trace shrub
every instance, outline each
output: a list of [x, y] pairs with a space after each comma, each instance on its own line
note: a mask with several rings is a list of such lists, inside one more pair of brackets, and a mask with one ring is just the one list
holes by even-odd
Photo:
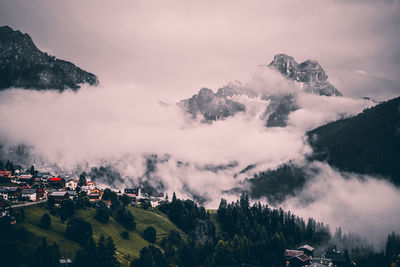
[[73, 217], [68, 223], [66, 229], [66, 236], [70, 239], [76, 241], [81, 244], [84, 245], [86, 244], [88, 240], [92, 235], [92, 227], [90, 223], [81, 218], [75, 217]]
[[50, 216], [46, 213], [44, 213], [41, 218], [40, 221], [40, 227], [44, 229], [48, 229], [49, 228], [51, 224], [51, 220]]
[[131, 203], [132, 203], [132, 201], [130, 197], [125, 194], [124, 193], [121, 197], [120, 195], [120, 201], [124, 204], [122, 205], [126, 206]]
[[130, 266], [132, 267], [153, 266], [168, 266], [165, 258], [161, 250], [158, 248], [152, 245], [145, 247], [140, 250], [140, 257], [136, 258], [132, 261]]
[[103, 201], [99, 201], [97, 205], [95, 217], [95, 219], [102, 223], [108, 223], [110, 215], [110, 213], [109, 209], [106, 204]]
[[125, 208], [119, 208], [116, 213], [116, 215], [115, 219], [124, 227], [128, 230], [134, 230], [136, 226], [136, 224], [134, 220], [134, 217], [130, 211]]
[[124, 231], [121, 233], [121, 237], [126, 240], [128, 240], [130, 236], [128, 231]]
[[148, 227], [144, 230], [143, 238], [149, 242], [151, 243], [155, 243], [156, 239], [156, 229], [154, 227], [150, 226]]
[[61, 211], [65, 213], [65, 215], [67, 218], [71, 218], [75, 213], [75, 205], [73, 201], [69, 199], [65, 199], [67, 200], [62, 201], [61, 206]]

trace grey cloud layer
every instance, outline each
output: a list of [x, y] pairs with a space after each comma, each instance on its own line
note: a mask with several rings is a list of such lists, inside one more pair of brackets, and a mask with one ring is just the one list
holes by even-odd
[[283, 205], [284, 208], [294, 210], [303, 217], [313, 217], [318, 220], [326, 222], [330, 224], [331, 228], [340, 227], [346, 232], [351, 231], [359, 234], [375, 244], [376, 248], [380, 249], [384, 248], [385, 237], [393, 231], [400, 232], [399, 220], [400, 216], [400, 207], [398, 204], [400, 200], [400, 190], [384, 180], [378, 180], [368, 176], [349, 173], [342, 173], [333, 169], [328, 165], [320, 163], [313, 163], [312, 167], [317, 168], [321, 173], [308, 183], [303, 191], [297, 196], [287, 200]]
[[[344, 115], [353, 115], [374, 104], [367, 100], [342, 97], [329, 97], [300, 93], [297, 98], [301, 108], [290, 114], [287, 128], [266, 128], [260, 117], [269, 102], [258, 98], [253, 99], [243, 95], [235, 98], [246, 104], [247, 110], [225, 120], [207, 124], [190, 120], [176, 104], [160, 104], [158, 96], [146, 94], [145, 90], [138, 87], [112, 86], [99, 88], [85, 87], [76, 93], [69, 91], [63, 93], [35, 91], [16, 89], [0, 92], [0, 120], [6, 127], [0, 127], [0, 140], [9, 144], [23, 143], [33, 145], [35, 153], [64, 168], [74, 170], [76, 166], [84, 165], [88, 168], [106, 163], [111, 164], [125, 177], [130, 177], [122, 186], [130, 186], [146, 172], [145, 157], [153, 154], [164, 155], [169, 153], [168, 160], [158, 165], [152, 177], [159, 179], [163, 182], [168, 193], [176, 192], [181, 198], [191, 197], [195, 194], [208, 199], [207, 207], [217, 208], [221, 197], [233, 200], [239, 196], [232, 194], [223, 194], [224, 190], [237, 186], [239, 182], [255, 173], [270, 168], [274, 169], [279, 165], [290, 160], [301, 163], [311, 150], [305, 141], [304, 134], [306, 130], [339, 118]], [[343, 210], [346, 214], [339, 221], [335, 216], [336, 207], [333, 197], [341, 194], [341, 184], [348, 185], [327, 170], [322, 169], [322, 175], [316, 178], [316, 193], [319, 185], [327, 187], [327, 193], [315, 199], [315, 204], [308, 209], [294, 205], [297, 201], [288, 202], [287, 206], [307, 216], [319, 217], [332, 224], [342, 225], [344, 221], [349, 228], [358, 230], [354, 221], [347, 222], [345, 217], [359, 206], [345, 206]], [[397, 199], [400, 193], [387, 184], [383, 184], [377, 192], [377, 197], [390, 193], [393, 199]], [[371, 183], [350, 184], [359, 192], [370, 192]], [[390, 210], [390, 201], [379, 202], [383, 210], [375, 209], [381, 215]], [[354, 201], [358, 202], [358, 198], [345, 191], [342, 203]], [[277, 80], [259, 88], [276, 90], [274, 85], [285, 83], [281, 76], [281, 81]], [[204, 165], [231, 165], [231, 167], [214, 171]], [[234, 176], [247, 166], [256, 163], [256, 167], [245, 174]], [[321, 203], [332, 203], [332, 206], [325, 206], [325, 213], [321, 213]], [[391, 225], [386, 225], [380, 233], [388, 231]], [[325, 173], [334, 178], [325, 181]], [[371, 214], [363, 212], [362, 217]], [[288, 91], [299, 90], [295, 87]]]

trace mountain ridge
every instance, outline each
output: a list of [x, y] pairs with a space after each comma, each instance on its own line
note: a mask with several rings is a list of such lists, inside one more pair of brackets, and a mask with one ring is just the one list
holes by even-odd
[[319, 63], [315, 60], [311, 60], [309, 59], [301, 63], [297, 63], [294, 58], [285, 54], [281, 53], [274, 56], [273, 60], [268, 66], [268, 67], [276, 70], [284, 76], [289, 79], [294, 81], [304, 83], [304, 90], [311, 93], [328, 96], [343, 96], [343, 94], [332, 85], [328, 80], [328, 76], [325, 71]]
[[47, 90], [55, 90], [62, 91], [67, 89], [78, 90], [82, 84], [98, 85], [99, 83], [97, 76], [91, 73], [85, 71], [68, 61], [62, 60], [43, 52], [38, 49], [29, 35], [18, 30], [14, 30], [8, 26], [1, 26], [0, 31], [0, 90], [5, 90], [12, 87], [17, 87], [26, 89]]
[[398, 167], [400, 160], [400, 96], [367, 109], [355, 116], [331, 122], [307, 132], [306, 136], [310, 145], [313, 149], [313, 153], [308, 157], [306, 163], [302, 165], [297, 165], [291, 161], [281, 165], [276, 169], [270, 169], [260, 172], [245, 180], [243, 190], [256, 199], [266, 197], [270, 203], [278, 204], [283, 202], [287, 197], [294, 196], [306, 187], [319, 172], [318, 168], [315, 168], [315, 162], [325, 162], [341, 172], [367, 175], [371, 175], [376, 179], [386, 180], [399, 187], [400, 183], [400, 171]]
[[326, 161], [331, 165], [343, 171], [382, 176], [387, 177], [390, 181], [399, 186], [400, 184], [400, 170], [398, 167], [400, 160], [400, 97], [397, 97], [367, 109], [356, 116], [349, 118], [336, 121], [319, 127], [307, 133], [309, 142], [315, 153], [309, 158], [313, 160]]
[[[246, 106], [234, 97], [244, 95], [251, 99], [258, 98], [265, 101], [270, 101], [261, 118], [265, 123], [265, 127], [286, 127], [289, 114], [294, 111], [300, 108], [297, 102], [297, 92], [278, 93], [260, 92], [239, 82], [235, 83], [230, 83], [218, 89], [216, 93], [207, 88], [202, 88], [198, 93], [187, 99], [182, 100], [177, 104], [195, 118], [200, 114], [204, 117], [204, 122], [210, 123], [217, 120], [222, 120], [235, 115], [240, 112], [246, 112]], [[292, 57], [285, 54], [276, 54], [270, 64], [261, 66], [277, 71], [286, 79], [296, 82], [301, 85], [301, 90], [307, 93], [324, 96], [343, 96], [343, 94], [327, 81], [328, 76], [320, 64], [314, 60], [307, 60], [299, 64]]]

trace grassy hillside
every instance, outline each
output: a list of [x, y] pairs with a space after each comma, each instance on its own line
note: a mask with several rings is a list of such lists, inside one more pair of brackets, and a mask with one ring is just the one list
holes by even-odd
[[[26, 228], [29, 232], [33, 233], [35, 237], [40, 238], [44, 236], [46, 237], [49, 243], [57, 242], [59, 245], [61, 254], [67, 256], [72, 257], [76, 248], [77, 248], [78, 244], [65, 238], [64, 234], [65, 232], [66, 224], [62, 223], [60, 219], [51, 215], [48, 210], [42, 207], [36, 206], [31, 206], [24, 208], [25, 216], [26, 216], [23, 222], [19, 223]], [[48, 213], [51, 218], [51, 227], [49, 230], [45, 230], [39, 227], [40, 218], [44, 213]], [[37, 247], [37, 242], [36, 244], [32, 244]], [[29, 241], [24, 243], [30, 243]]]
[[136, 224], [136, 230], [142, 234], [146, 227], [151, 226], [155, 228], [157, 232], [157, 243], [161, 241], [168, 233], [169, 231], [174, 230], [178, 230], [178, 228], [169, 220], [167, 216], [160, 212], [156, 210], [152, 211], [145, 210], [138, 208], [130, 206], [128, 209], [131, 211], [135, 218]]
[[[157, 211], [144, 210], [139, 208], [130, 206], [128, 208], [134, 215], [137, 226], [135, 231], [130, 231], [130, 240], [123, 239], [120, 234], [126, 230], [110, 216], [110, 220], [107, 224], [103, 224], [94, 219], [95, 209], [91, 208], [77, 211], [76, 216], [80, 217], [91, 223], [93, 230], [93, 236], [95, 240], [99, 239], [101, 235], [112, 237], [117, 248], [117, 257], [123, 266], [127, 266], [134, 256], [138, 256], [140, 249], [149, 244], [141, 236], [145, 228], [152, 225], [157, 231], [157, 244], [172, 229], [178, 230], [168, 219], [166, 216]], [[24, 242], [19, 244], [20, 251], [22, 252], [26, 259], [31, 259], [36, 247], [40, 243], [43, 236], [47, 238], [49, 244], [56, 242], [59, 246], [61, 255], [68, 257], [73, 258], [76, 250], [79, 246], [76, 242], [70, 240], [65, 237], [65, 230], [67, 222], [63, 223], [60, 218], [50, 215], [46, 208], [39, 206], [32, 206], [24, 208], [26, 218], [19, 224], [25, 227], [30, 232], [29, 239]], [[51, 218], [51, 228], [46, 230], [39, 227], [40, 218], [44, 213], [48, 213]]]

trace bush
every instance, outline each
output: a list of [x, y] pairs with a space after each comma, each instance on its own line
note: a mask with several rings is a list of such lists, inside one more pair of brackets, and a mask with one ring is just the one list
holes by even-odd
[[44, 229], [48, 229], [49, 228], [51, 224], [51, 220], [50, 216], [46, 213], [44, 213], [41, 218], [40, 221], [40, 227]]
[[146, 199], [141, 199], [140, 202], [142, 208], [146, 210], [150, 209], [151, 208], [151, 204], [150, 200]]
[[92, 236], [92, 227], [90, 223], [81, 218], [75, 217], [73, 217], [68, 223], [66, 229], [66, 236], [70, 239], [75, 241], [81, 244], [81, 245], [85, 245], [90, 237]]
[[97, 205], [95, 217], [95, 219], [102, 223], [108, 223], [110, 215], [110, 213], [109, 209], [106, 204], [103, 201], [99, 201]]
[[60, 210], [58, 213], [58, 214], [60, 218], [63, 223], [69, 218], [67, 212], [64, 210]]
[[65, 215], [67, 218], [71, 218], [75, 213], [75, 205], [73, 201], [69, 199], [67, 199], [61, 202], [61, 212], [65, 213]]
[[124, 193], [121, 197], [120, 195], [120, 201], [124, 204], [122, 205], [126, 206], [131, 203], [132, 203], [132, 201], [130, 197], [125, 194]]
[[102, 198], [104, 200], [112, 200], [110, 201], [115, 202], [116, 199], [118, 199], [118, 195], [116, 194], [117, 193], [108, 188], [106, 188], [103, 193]]
[[144, 230], [143, 238], [149, 242], [151, 243], [155, 243], [156, 239], [156, 229], [154, 227], [150, 226], [148, 227]]
[[55, 202], [55, 198], [53, 196], [49, 196], [47, 201], [46, 204], [47, 202], [47, 207], [50, 211], [54, 208]]
[[115, 219], [124, 227], [128, 230], [134, 230], [136, 226], [136, 224], [134, 220], [134, 217], [130, 211], [125, 208], [121, 208], [117, 210]]
[[128, 240], [130, 236], [129, 232], [128, 231], [124, 231], [121, 233], [121, 237], [126, 240]]
[[158, 248], [152, 245], [145, 247], [140, 250], [140, 256], [139, 258], [135, 258], [131, 263], [130, 267], [153, 266], [167, 266], [167, 262], [161, 250]]

